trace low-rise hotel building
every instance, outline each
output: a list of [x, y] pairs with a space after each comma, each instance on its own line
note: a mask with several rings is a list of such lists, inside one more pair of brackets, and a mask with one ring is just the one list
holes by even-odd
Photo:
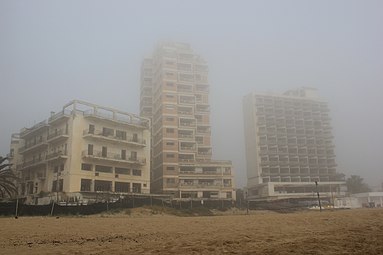
[[119, 193], [150, 193], [150, 120], [130, 113], [77, 100], [74, 100], [63, 107], [61, 111], [57, 113], [52, 112], [49, 118], [29, 128], [23, 128], [18, 135], [13, 135], [11, 145], [10, 160], [19, 177], [19, 196], [36, 199], [55, 193], [59, 199], [72, 193], [78, 198], [82, 195], [102, 192]]

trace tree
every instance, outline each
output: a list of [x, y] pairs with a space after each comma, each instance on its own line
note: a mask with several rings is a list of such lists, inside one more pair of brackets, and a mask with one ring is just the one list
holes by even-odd
[[365, 182], [364, 184], [363, 178], [362, 178], [358, 175], [351, 175], [346, 181], [346, 183], [348, 190], [351, 194], [368, 192], [371, 191], [369, 187]]
[[17, 194], [17, 187], [15, 182], [17, 179], [16, 175], [12, 172], [11, 167], [10, 169], [11, 164], [7, 163], [4, 162], [8, 160], [8, 158], [6, 157], [1, 157], [0, 155], [0, 198], [3, 198], [7, 196], [11, 197], [15, 194]]

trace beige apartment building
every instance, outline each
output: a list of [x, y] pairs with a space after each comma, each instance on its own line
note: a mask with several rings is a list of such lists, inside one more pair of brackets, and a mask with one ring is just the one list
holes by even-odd
[[244, 97], [243, 103], [245, 135], [246, 139], [247, 181], [248, 196], [249, 200], [266, 199], [301, 198], [315, 196], [317, 189], [315, 184], [317, 180], [319, 193], [324, 197], [344, 196], [346, 191], [344, 179], [344, 175], [337, 172], [335, 158], [332, 130], [330, 120], [328, 104], [318, 97], [316, 89], [311, 88], [300, 88], [300, 89], [288, 91], [282, 94], [266, 93], [252, 93]]
[[150, 118], [152, 122], [152, 148], [151, 155], [152, 165], [151, 188], [154, 193], [170, 194], [177, 198], [218, 199], [235, 199], [234, 181], [231, 161], [212, 160], [212, 158], [208, 71], [208, 67], [206, 63], [199, 55], [195, 54], [188, 44], [176, 43], [161, 43], [155, 50], [151, 58], [147, 58], [143, 62], [141, 72], [141, 89], [140, 112], [141, 116]]
[[29, 128], [23, 128], [18, 135], [12, 135], [10, 159], [20, 178], [19, 187], [19, 195], [24, 196], [30, 199], [39, 197], [50, 196], [52, 192], [58, 194], [59, 200], [65, 194], [66, 198], [71, 195], [79, 198], [102, 192], [119, 193], [150, 193], [150, 120], [125, 112], [80, 101], [74, 100], [63, 107], [62, 111], [56, 113], [52, 112], [49, 118]]

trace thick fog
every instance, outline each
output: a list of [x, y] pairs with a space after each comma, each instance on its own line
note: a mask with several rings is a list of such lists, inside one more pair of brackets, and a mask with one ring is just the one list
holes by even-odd
[[324, 99], [329, 102], [335, 139], [338, 170], [348, 175], [357, 174], [365, 178], [369, 184], [376, 187], [383, 181], [382, 151], [383, 141], [383, 14], [383, 1], [373, 1], [175, 1], [32, 1], [4, 0], [0, 3], [0, 155], [8, 154], [11, 134], [49, 117], [50, 111], [59, 111], [63, 105], [74, 98], [135, 113], [139, 112], [140, 65], [143, 58], [151, 54], [158, 41], [176, 41], [190, 43], [193, 49], [207, 60], [209, 67], [210, 94], [213, 146], [214, 159], [232, 160], [235, 169], [237, 187], [243, 187], [246, 182], [242, 104], [242, 97], [253, 90], [281, 92], [303, 86], [316, 87]]

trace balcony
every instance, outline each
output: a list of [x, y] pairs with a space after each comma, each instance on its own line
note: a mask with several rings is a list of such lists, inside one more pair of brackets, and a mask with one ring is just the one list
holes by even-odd
[[58, 151], [59, 152], [54, 152], [47, 155], [46, 157], [47, 161], [50, 161], [58, 159], [67, 159], [67, 154], [66, 152]]
[[109, 153], [103, 153], [100, 151], [93, 151], [93, 155], [88, 154], [88, 150], [84, 150], [81, 155], [85, 158], [114, 162], [118, 162], [132, 164], [145, 165], [146, 163], [146, 158], [142, 157], [124, 157], [120, 154], [114, 153], [107, 152]]
[[193, 122], [191, 121], [180, 121], [179, 126], [182, 127], [195, 127], [196, 125], [194, 121]]
[[203, 105], [197, 104], [196, 111], [196, 112], [203, 113], [209, 113], [210, 111], [210, 109], [208, 105]]
[[194, 135], [192, 134], [179, 133], [178, 136], [179, 139], [186, 140], [194, 140]]
[[84, 130], [83, 132], [83, 136], [86, 137], [91, 137], [96, 139], [100, 139], [105, 141], [109, 141], [119, 143], [124, 143], [138, 146], [145, 147], [146, 145], [146, 141], [145, 139], [133, 138], [122, 137], [113, 135], [109, 135], [102, 132], [104, 131], [97, 131], [91, 132], [88, 130]]
[[20, 133], [20, 138], [23, 139], [27, 136], [39, 130], [44, 128], [48, 128], [49, 125], [48, 125], [46, 121], [43, 121], [39, 123], [30, 128], [23, 128]]
[[186, 157], [182, 158], [184, 157], [179, 157], [179, 161], [182, 163], [191, 163], [195, 162], [195, 161], [194, 157]]
[[39, 140], [37, 140], [31, 143], [30, 143], [25, 146], [19, 148], [19, 153], [22, 154], [23, 154], [30, 151], [43, 148], [43, 147], [48, 146], [47, 141], [43, 139]]
[[178, 110], [177, 114], [178, 113], [180, 115], [192, 116], [193, 114], [193, 112], [192, 111]]
[[69, 110], [66, 110], [62, 111], [51, 116], [48, 120], [48, 121], [51, 125], [51, 123], [62, 119], [68, 119], [70, 117], [71, 111]]
[[63, 131], [64, 130], [58, 130], [57, 132], [50, 134], [47, 136], [47, 142], [55, 142], [67, 139], [69, 137], [68, 133]]
[[194, 183], [184, 182], [180, 182], [180, 186], [183, 187], [185, 187], [193, 189], [199, 189], [203, 188], [208, 189], [219, 189], [223, 187], [223, 185], [222, 184], [210, 183]]
[[180, 150], [183, 151], [195, 151], [196, 147], [195, 149], [195, 146], [180, 146]]
[[191, 170], [183, 171], [181, 170], [179, 174], [183, 176], [215, 176], [221, 176], [223, 175], [221, 171], [210, 171], [196, 172], [195, 170]]
[[41, 165], [46, 164], [46, 161], [44, 157], [41, 158], [35, 159], [34, 159], [23, 163], [16, 166], [16, 169], [19, 170], [28, 169], [26, 168], [35, 167]]

